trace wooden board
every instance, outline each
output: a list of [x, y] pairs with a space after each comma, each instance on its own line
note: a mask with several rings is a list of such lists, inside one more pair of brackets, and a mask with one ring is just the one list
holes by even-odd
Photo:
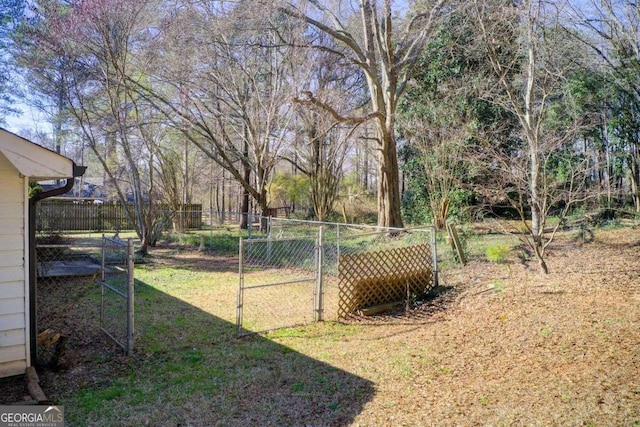
[[467, 260], [462, 247], [455, 225], [447, 223], [446, 227], [450, 237], [452, 238], [452, 244], [458, 256], [458, 260], [462, 265], [466, 265]]

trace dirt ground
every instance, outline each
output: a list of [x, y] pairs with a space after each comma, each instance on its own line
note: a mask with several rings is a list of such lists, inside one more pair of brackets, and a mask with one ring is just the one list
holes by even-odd
[[[352, 320], [352, 324], [369, 326], [339, 340], [316, 340], [313, 344], [284, 336], [274, 338], [277, 342], [373, 382], [376, 393], [350, 424], [359, 426], [434, 425], [515, 425], [640, 426], [640, 229], [596, 231], [594, 240], [585, 243], [568, 234], [560, 236], [548, 255], [550, 274], [541, 276], [534, 261], [524, 260], [515, 252], [504, 265], [476, 259], [466, 266], [446, 269], [441, 272], [441, 285], [435, 297], [408, 313], [400, 312]], [[96, 364], [113, 346], [99, 330], [60, 319], [59, 328], [71, 335], [62, 371], [41, 369], [45, 394], [63, 395], [66, 382], [72, 379], [74, 388], [98, 386], [107, 375], [117, 374], [125, 364]], [[27, 394], [21, 378], [0, 380], [0, 403], [17, 403]], [[205, 255], [192, 253], [187, 256], [195, 268], [200, 263], [210, 269], [212, 265]], [[232, 264], [216, 258], [216, 265], [227, 271]], [[73, 335], [78, 330], [85, 331], [81, 336]], [[56, 293], [53, 288], [43, 292]]]
[[[572, 235], [562, 236], [549, 255], [550, 275], [540, 275], [534, 263], [522, 262], [514, 256], [507, 265], [477, 262], [462, 268], [443, 272], [443, 282], [452, 289], [433, 302], [417, 309], [412, 315], [416, 317], [440, 304], [447, 307], [422, 319], [424, 327], [416, 329], [408, 325], [388, 326], [368, 338], [385, 337], [389, 345], [414, 349], [405, 353], [406, 375], [394, 381], [380, 381], [377, 396], [390, 396], [385, 399], [374, 399], [356, 419], [355, 425], [529, 425], [640, 426], [640, 232], [636, 230], [597, 231], [595, 241], [585, 244], [575, 241]], [[399, 409], [390, 416], [388, 407]]]

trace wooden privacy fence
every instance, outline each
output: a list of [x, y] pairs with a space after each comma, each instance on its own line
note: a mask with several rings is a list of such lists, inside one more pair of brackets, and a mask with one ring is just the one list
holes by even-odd
[[[37, 204], [37, 227], [39, 232], [66, 231], [110, 231], [131, 230], [135, 229], [134, 224], [128, 219], [124, 205], [120, 204], [105, 203], [97, 204], [90, 202], [74, 200], [56, 200], [44, 199]], [[180, 211], [174, 211], [167, 206], [157, 206], [157, 215], [174, 219], [176, 223], [181, 223], [184, 229], [199, 229], [202, 225], [202, 204], [189, 204], [183, 206]]]
[[434, 286], [434, 281], [432, 251], [430, 244], [419, 244], [411, 246], [378, 251], [344, 255], [340, 258], [338, 270], [339, 274], [339, 288], [338, 317], [343, 318], [369, 308], [406, 301], [410, 298], [427, 294]]

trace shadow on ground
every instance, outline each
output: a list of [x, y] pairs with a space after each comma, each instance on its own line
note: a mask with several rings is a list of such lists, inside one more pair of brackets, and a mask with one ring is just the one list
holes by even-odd
[[373, 383], [256, 335], [238, 339], [234, 325], [141, 282], [136, 281], [136, 342], [134, 356], [128, 357], [99, 330], [99, 287], [94, 283], [88, 291], [76, 279], [62, 284], [42, 284], [39, 289], [39, 298], [46, 296], [39, 304], [39, 329], [53, 328], [68, 337], [66, 350], [61, 357], [59, 370], [40, 369], [41, 383], [45, 393], [53, 402], [65, 406], [67, 425], [107, 425], [202, 426], [221, 425], [229, 426], [276, 425], [299, 426], [348, 425], [374, 395]]

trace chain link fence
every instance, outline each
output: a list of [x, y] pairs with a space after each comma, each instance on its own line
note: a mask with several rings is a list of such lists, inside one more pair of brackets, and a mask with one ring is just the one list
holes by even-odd
[[125, 241], [117, 239], [102, 237], [102, 253], [100, 291], [100, 327], [102, 331], [121, 347], [128, 355], [132, 354], [134, 342], [133, 338], [134, 330], [134, 251], [133, 240], [130, 238]]
[[322, 227], [324, 238], [335, 238], [339, 240], [342, 237], [357, 234], [376, 232], [402, 231], [404, 228], [393, 228], [362, 224], [351, 224], [303, 220], [286, 218], [272, 217], [268, 217], [257, 215], [250, 215], [248, 223], [249, 227], [248, 232], [250, 238], [270, 237], [275, 238], [310, 236], [315, 236], [318, 232], [319, 228]]
[[[427, 250], [416, 251], [417, 256], [428, 257], [417, 264], [423, 273], [425, 264], [430, 268], [426, 279], [429, 283], [420, 288], [427, 291], [437, 285], [437, 255], [434, 229], [430, 227], [419, 229], [394, 229], [307, 221], [267, 219], [268, 238], [241, 239], [239, 254], [239, 279], [237, 317], [238, 335], [307, 323], [320, 320], [339, 320], [339, 308], [341, 297], [341, 277], [346, 273], [340, 270], [341, 258], [351, 255], [370, 253], [384, 266], [372, 269], [387, 272], [386, 279], [374, 278], [378, 281], [389, 280], [389, 274], [396, 274], [396, 280], [410, 290], [403, 293], [402, 302], [407, 306], [417, 302], [423, 295], [405, 283], [416, 271], [405, 271], [408, 267], [400, 266], [380, 255], [399, 248], [415, 248], [427, 246]], [[405, 251], [403, 258], [411, 257], [413, 253]]]
[[[86, 303], [91, 299], [100, 279], [100, 263], [101, 243], [99, 239], [77, 239], [58, 231], [56, 232], [36, 233], [35, 250], [36, 291], [35, 330], [37, 335], [36, 354], [38, 364], [56, 369], [64, 365], [64, 356], [70, 337], [79, 333], [71, 324], [69, 319], [76, 307]], [[96, 318], [87, 320], [87, 324], [90, 322]]]
[[312, 236], [307, 238], [257, 239], [240, 239], [239, 252], [239, 281], [237, 315], [238, 336], [250, 332], [264, 331], [313, 322], [318, 289], [318, 241]]
[[[100, 328], [129, 354], [133, 348], [133, 242], [107, 238], [103, 235], [83, 233], [71, 234], [65, 231], [49, 231], [36, 233], [35, 253], [36, 257], [37, 315], [38, 351], [45, 364], [53, 366], [57, 365], [57, 355], [62, 352], [60, 339], [77, 332], [69, 329], [65, 317], [77, 304], [95, 304]], [[99, 287], [100, 291], [100, 302], [93, 299]], [[49, 300], [62, 301], [63, 305], [52, 305]]]

